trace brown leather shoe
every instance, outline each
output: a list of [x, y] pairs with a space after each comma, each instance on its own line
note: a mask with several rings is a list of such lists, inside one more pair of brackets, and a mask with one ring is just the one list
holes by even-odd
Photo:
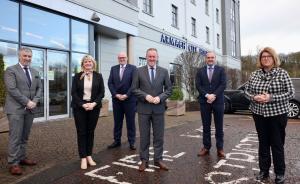
[[209, 154], [209, 150], [205, 148], [201, 148], [198, 154], [196, 155], [199, 156], [204, 156]]
[[147, 168], [149, 167], [148, 162], [144, 160], [143, 160], [140, 165], [138, 170], [141, 172], [142, 172]]
[[217, 152], [218, 157], [223, 158], [225, 158], [225, 154], [223, 149], [219, 149]]
[[33, 166], [37, 164], [37, 162], [29, 159], [25, 159], [20, 161], [20, 165], [22, 165]]
[[13, 175], [22, 175], [22, 170], [20, 166], [18, 165], [13, 165], [9, 168], [9, 172]]
[[161, 161], [156, 161], [158, 162], [154, 162], [154, 165], [158, 167], [162, 170], [168, 171], [170, 169], [165, 165], [167, 164], [165, 164]]

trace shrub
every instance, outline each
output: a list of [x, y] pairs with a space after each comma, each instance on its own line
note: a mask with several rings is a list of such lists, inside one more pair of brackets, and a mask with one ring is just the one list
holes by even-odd
[[183, 100], [183, 95], [184, 97], [182, 90], [178, 87], [174, 87], [172, 91], [172, 93], [170, 97], [168, 98], [171, 100]]

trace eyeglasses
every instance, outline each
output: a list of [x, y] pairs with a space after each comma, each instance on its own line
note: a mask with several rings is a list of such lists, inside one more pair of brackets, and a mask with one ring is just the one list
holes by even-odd
[[261, 56], [261, 59], [269, 59], [274, 57], [270, 55], [269, 55], [267, 56]]

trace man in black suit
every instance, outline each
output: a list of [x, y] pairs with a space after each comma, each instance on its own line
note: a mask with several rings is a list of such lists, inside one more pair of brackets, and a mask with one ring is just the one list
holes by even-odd
[[158, 54], [156, 48], [149, 48], [146, 53], [147, 65], [142, 67], [138, 68], [134, 76], [133, 87], [133, 93], [137, 96], [138, 102], [137, 108], [139, 125], [140, 135], [140, 155], [141, 163], [139, 167], [139, 171], [144, 171], [148, 167], [149, 157], [150, 135], [152, 125], [153, 133], [154, 161], [154, 165], [158, 167], [163, 170], [168, 170], [168, 168], [162, 161], [164, 137], [164, 114], [166, 107], [166, 100], [171, 94], [172, 89], [171, 82], [169, 76], [168, 71], [164, 68], [157, 66]]
[[225, 158], [225, 154], [223, 148], [224, 141], [223, 139], [224, 135], [223, 128], [224, 102], [224, 91], [226, 87], [226, 76], [224, 68], [219, 66], [215, 64], [216, 60], [216, 56], [215, 53], [210, 51], [206, 55], [206, 65], [198, 70], [196, 77], [196, 86], [199, 93], [199, 99], [201, 115], [202, 122], [203, 128], [203, 143], [204, 147], [199, 150], [198, 156], [203, 156], [208, 154], [211, 147], [211, 115], [213, 112], [216, 133], [215, 134], [216, 139], [217, 155], [221, 158]]
[[119, 64], [112, 67], [110, 73], [108, 81], [108, 86], [112, 95], [113, 108], [114, 122], [114, 142], [108, 146], [109, 149], [118, 147], [121, 145], [121, 141], [123, 122], [124, 114], [126, 118], [127, 134], [128, 140], [131, 150], [136, 150], [135, 143], [136, 130], [135, 125], [136, 100], [136, 97], [132, 93], [132, 88], [131, 88], [133, 77], [134, 71], [136, 70], [136, 66], [127, 63], [127, 56], [125, 52], [118, 53], [118, 60]]

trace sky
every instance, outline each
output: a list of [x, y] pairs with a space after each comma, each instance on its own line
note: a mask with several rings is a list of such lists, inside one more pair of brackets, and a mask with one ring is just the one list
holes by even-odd
[[240, 12], [241, 44], [241, 48], [242, 56], [250, 54], [256, 54], [258, 49], [267, 46], [273, 47], [278, 53], [288, 54], [288, 53], [300, 51], [300, 0], [240, 0]]

